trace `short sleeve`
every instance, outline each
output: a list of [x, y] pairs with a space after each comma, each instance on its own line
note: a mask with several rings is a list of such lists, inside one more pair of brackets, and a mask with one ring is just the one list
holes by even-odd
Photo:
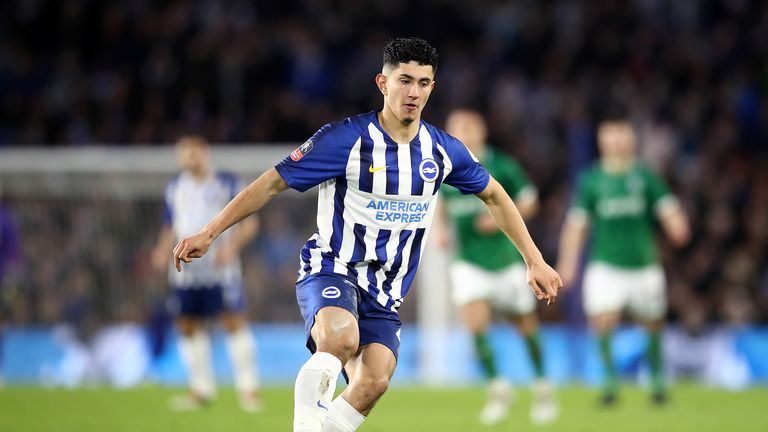
[[482, 192], [487, 186], [490, 180], [490, 175], [478, 160], [466, 147], [461, 141], [447, 135], [445, 150], [451, 165], [451, 170], [444, 180], [445, 183], [456, 188], [463, 194], [476, 194]]
[[657, 174], [647, 169], [643, 171], [646, 182], [646, 191], [648, 195], [647, 198], [656, 215], [663, 215], [670, 209], [675, 207], [679, 204], [676, 198], [672, 195], [668, 186], [664, 180]]
[[291, 152], [287, 157], [274, 167], [290, 187], [301, 192], [305, 191], [328, 180], [345, 175], [347, 161], [349, 152], [356, 138], [351, 136], [349, 126], [345, 122], [327, 124], [317, 131], [311, 138]]
[[502, 168], [500, 173], [495, 177], [511, 197], [516, 201], [528, 197], [535, 197], [537, 193], [536, 189], [533, 185], [523, 169], [518, 162], [513, 159], [501, 155], [497, 155], [502, 159]]

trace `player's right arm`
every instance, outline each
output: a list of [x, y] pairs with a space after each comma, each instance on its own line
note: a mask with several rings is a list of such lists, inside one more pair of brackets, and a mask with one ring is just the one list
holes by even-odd
[[175, 234], [171, 225], [164, 224], [160, 231], [156, 245], [152, 252], [151, 261], [152, 267], [159, 273], [165, 273], [167, 270], [170, 256], [169, 251], [171, 251], [174, 244]]
[[556, 267], [563, 281], [564, 288], [567, 288], [573, 284], [577, 273], [580, 256], [583, 247], [589, 230], [589, 225], [587, 217], [577, 209], [572, 209], [567, 217], [560, 237], [559, 246], [559, 255]]
[[590, 219], [594, 205], [594, 200], [590, 191], [587, 174], [583, 173], [578, 181], [575, 197], [575, 201], [568, 213], [559, 241], [559, 255], [556, 267], [562, 278], [564, 287], [569, 287], [574, 283], [578, 269], [580, 256], [585, 244], [589, 231]]
[[193, 259], [202, 257], [216, 238], [228, 228], [261, 209], [273, 198], [289, 187], [275, 168], [271, 168], [250, 184], [229, 202], [225, 208], [212, 219], [197, 233], [180, 240], [173, 250], [174, 261], [177, 271], [181, 271], [181, 261], [188, 263]]

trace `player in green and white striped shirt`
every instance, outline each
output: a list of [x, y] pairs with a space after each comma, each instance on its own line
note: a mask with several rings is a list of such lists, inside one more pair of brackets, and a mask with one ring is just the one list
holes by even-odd
[[577, 273], [579, 257], [590, 227], [592, 228], [592, 249], [584, 280], [583, 303], [591, 325], [598, 334], [601, 358], [606, 374], [601, 402], [605, 405], [613, 405], [617, 399], [617, 379], [611, 356], [611, 334], [620, 321], [622, 310], [627, 309], [644, 324], [649, 333], [647, 356], [651, 369], [652, 398], [655, 403], [662, 404], [668, 400], [662, 374], [660, 334], [666, 312], [665, 278], [654, 240], [654, 224], [657, 219], [666, 236], [678, 247], [686, 244], [690, 236], [688, 223], [683, 208], [669, 190], [662, 178], [635, 160], [635, 133], [629, 121], [622, 119], [604, 121], [599, 125], [598, 140], [600, 155], [600, 162], [581, 173], [573, 205], [561, 236], [558, 268], [566, 286], [571, 285]]

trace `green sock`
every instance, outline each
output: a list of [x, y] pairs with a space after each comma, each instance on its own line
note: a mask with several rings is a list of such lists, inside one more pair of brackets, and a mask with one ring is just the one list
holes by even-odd
[[617, 380], [615, 368], [613, 362], [611, 346], [611, 333], [604, 333], [599, 335], [598, 339], [599, 341], [600, 355], [604, 368], [606, 376], [604, 386], [604, 391], [607, 393], [615, 393], [617, 389]]
[[488, 379], [493, 379], [497, 374], [494, 354], [489, 342], [487, 334], [478, 334], [474, 336], [474, 341], [477, 357], [485, 374]]
[[651, 387], [653, 392], [655, 393], [664, 391], [664, 385], [662, 372], [661, 336], [659, 331], [651, 331], [649, 335], [647, 351], [646, 355], [649, 362], [651, 377]]
[[536, 378], [542, 378], [544, 375], [543, 361], [542, 357], [540, 340], [538, 332], [533, 334], [526, 337], [525, 339], [529, 354], [532, 361]]

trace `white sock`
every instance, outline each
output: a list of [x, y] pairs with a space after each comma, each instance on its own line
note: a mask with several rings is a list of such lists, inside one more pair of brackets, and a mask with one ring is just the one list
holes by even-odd
[[234, 332], [227, 335], [227, 345], [234, 373], [235, 386], [240, 393], [253, 393], [259, 386], [259, 378], [257, 366], [255, 361], [256, 355], [256, 346], [255, 341], [249, 327], [246, 325]]
[[191, 390], [196, 394], [203, 397], [210, 398], [215, 397], [215, 385], [211, 354], [211, 346], [209, 337], [207, 332], [203, 330], [199, 330], [189, 337], [181, 336], [179, 346], [182, 358], [186, 364], [189, 377], [189, 382]]
[[330, 407], [332, 398], [334, 394], [337, 379], [342, 367], [341, 361], [336, 357], [326, 352], [317, 352], [303, 365], [297, 376], [294, 393], [295, 404], [294, 415], [294, 432], [322, 432], [323, 423]]
[[322, 432], [353, 432], [357, 430], [366, 418], [347, 402], [342, 396], [338, 396], [333, 402], [330, 408], [323, 426]]

